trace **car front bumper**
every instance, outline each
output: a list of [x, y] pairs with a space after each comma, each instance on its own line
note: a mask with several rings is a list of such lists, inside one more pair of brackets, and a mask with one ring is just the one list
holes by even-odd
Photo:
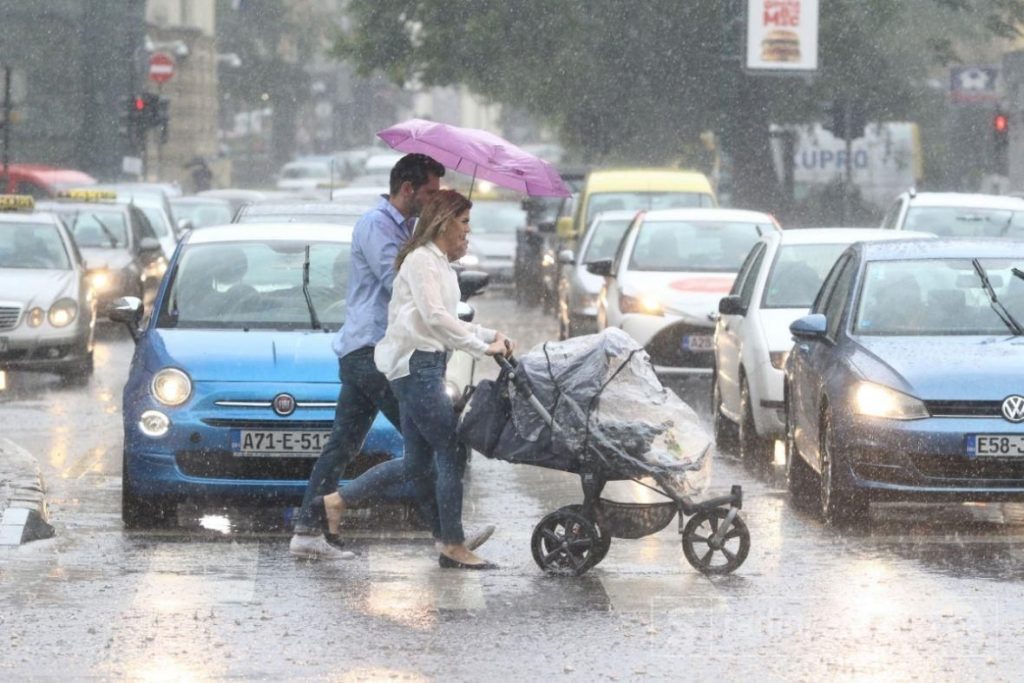
[[50, 371], [59, 371], [68, 365], [73, 365], [86, 359], [90, 348], [91, 330], [88, 324], [73, 324], [67, 328], [51, 328], [45, 322], [43, 327], [36, 329], [28, 328], [23, 324], [14, 330], [0, 332], [0, 368], [11, 370]]
[[840, 475], [847, 485], [868, 492], [873, 499], [924, 500], [1024, 500], [1024, 456], [1009, 457], [967, 456], [966, 436], [977, 434], [1023, 434], [1024, 426], [995, 418], [929, 418], [907, 421], [887, 420], [849, 415], [837, 421], [833, 441], [837, 464], [841, 464]]

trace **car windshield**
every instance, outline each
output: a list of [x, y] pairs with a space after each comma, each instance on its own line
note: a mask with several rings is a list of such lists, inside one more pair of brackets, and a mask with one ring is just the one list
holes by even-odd
[[190, 203], [175, 203], [173, 206], [176, 217], [187, 220], [197, 229], [217, 225], [227, 224], [231, 222], [232, 212], [229, 204], [220, 202], [204, 203], [188, 202]]
[[525, 226], [527, 222], [527, 213], [523, 210], [520, 202], [488, 201], [475, 201], [471, 211], [471, 226], [474, 233], [485, 235], [514, 235], [517, 229]]
[[171, 229], [164, 211], [154, 206], [139, 206], [139, 208], [147, 218], [155, 233], [160, 237], [165, 237], [171, 234]]
[[71, 270], [71, 263], [66, 249], [57, 227], [51, 224], [29, 223], [0, 223], [0, 268], [62, 270]]
[[642, 223], [636, 238], [629, 266], [630, 270], [653, 271], [723, 272], [736, 272], [753, 245], [761, 235], [773, 228], [767, 225], [743, 222], [683, 221], [650, 221]]
[[310, 329], [311, 323], [310, 312], [303, 291], [303, 269], [307, 243], [309, 247], [309, 293], [318, 318], [325, 329], [338, 329], [344, 321], [346, 306], [345, 298], [350, 256], [350, 244], [335, 242], [274, 241], [191, 245], [185, 249], [173, 274], [168, 294], [164, 299], [158, 316], [158, 327], [222, 329]]
[[627, 210], [631, 211], [686, 208], [713, 207], [712, 197], [704, 193], [686, 192], [622, 192], [620, 193], [596, 193], [591, 196], [587, 204], [585, 221], [586, 225], [599, 213], [609, 211]]
[[125, 212], [119, 208], [103, 209], [86, 209], [62, 210], [58, 212], [68, 227], [75, 241], [79, 248], [126, 248], [129, 242], [127, 221]]
[[[869, 262], [866, 267], [854, 322], [854, 333], [865, 335], [1002, 335], [1010, 332], [994, 308], [971, 259], [922, 259]], [[1024, 322], [1024, 280], [1013, 275], [1012, 268], [1024, 268], [1022, 260], [998, 259], [978, 259], [986, 273], [998, 300], [1015, 319]]]
[[1007, 236], [1024, 237], [1024, 212], [1015, 212], [1007, 210], [949, 207], [913, 207], [908, 210], [904, 225], [904, 229], [931, 233], [941, 237], [994, 237]]
[[767, 279], [761, 308], [810, 308], [823, 281], [839, 256], [848, 244], [831, 244], [784, 245], [780, 249]]
[[617, 220], [598, 220], [593, 228], [593, 233], [582, 259], [584, 263], [604, 259], [613, 258], [624, 233], [631, 223], [630, 219], [621, 219]]

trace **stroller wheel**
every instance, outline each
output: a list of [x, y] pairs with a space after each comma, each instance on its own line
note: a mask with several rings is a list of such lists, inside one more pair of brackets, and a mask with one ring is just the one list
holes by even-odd
[[700, 511], [693, 515], [687, 522], [682, 532], [682, 548], [687, 561], [699, 571], [705, 574], [721, 575], [731, 573], [744, 563], [750, 548], [750, 535], [746, 525], [739, 515], [735, 516], [730, 525], [717, 542], [714, 538], [729, 512], [729, 508], [719, 507]]
[[[611, 546], [612, 538], [610, 534], [596, 521], [591, 519], [591, 522], [597, 530], [599, 541], [596, 545], [590, 559], [590, 564], [589, 568], [592, 568], [601, 562], [607, 554]], [[583, 506], [579, 504], [565, 505], [558, 511], [567, 511], [582, 515]]]
[[544, 517], [534, 529], [531, 544], [534, 559], [540, 568], [551, 573], [577, 576], [586, 572], [596, 563], [597, 551], [601, 544], [601, 538], [596, 526], [584, 516], [568, 509], [562, 508]]

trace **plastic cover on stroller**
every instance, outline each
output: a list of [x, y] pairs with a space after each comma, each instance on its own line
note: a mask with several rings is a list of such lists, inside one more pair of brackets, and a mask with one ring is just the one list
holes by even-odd
[[542, 344], [519, 358], [519, 370], [527, 376], [536, 397], [552, 416], [555, 426], [552, 430], [524, 396], [508, 389], [507, 382], [481, 382], [468, 404], [459, 432], [464, 441], [488, 457], [576, 472], [580, 471], [588, 458], [611, 479], [650, 476], [677, 496], [694, 495], [705, 489], [710, 477], [710, 437], [691, 407], [661, 385], [643, 348], [630, 335], [614, 327], [597, 334]]

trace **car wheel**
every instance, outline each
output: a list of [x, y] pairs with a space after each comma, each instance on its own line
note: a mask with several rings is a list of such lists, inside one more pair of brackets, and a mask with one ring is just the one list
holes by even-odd
[[127, 459], [126, 454], [123, 458], [122, 473], [122, 520], [126, 529], [140, 529], [158, 526], [167, 519], [172, 508], [167, 502], [141, 498], [132, 488], [127, 474]]
[[837, 481], [837, 471], [836, 452], [833, 447], [832, 428], [830, 413], [826, 410], [822, 420], [820, 449], [822, 458], [820, 480], [820, 503], [822, 517], [827, 524], [842, 527], [867, 522], [869, 506], [868, 498], [863, 492], [839, 487]]
[[711, 404], [712, 408], [714, 436], [717, 447], [720, 452], [735, 453], [738, 445], [737, 426], [721, 412], [721, 400], [718, 377], [716, 372], [713, 376]]
[[794, 421], [790, 413], [791, 408], [788, 396], [785, 405], [786, 424], [785, 439], [785, 467], [787, 486], [794, 502], [800, 507], [809, 507], [818, 501], [819, 492], [814, 471], [801, 455], [796, 445]]
[[741, 420], [739, 426], [739, 444], [740, 456], [745, 462], [758, 467], [772, 465], [774, 458], [774, 440], [762, 436], [757, 433], [754, 419], [748, 380], [745, 376], [741, 378]]

